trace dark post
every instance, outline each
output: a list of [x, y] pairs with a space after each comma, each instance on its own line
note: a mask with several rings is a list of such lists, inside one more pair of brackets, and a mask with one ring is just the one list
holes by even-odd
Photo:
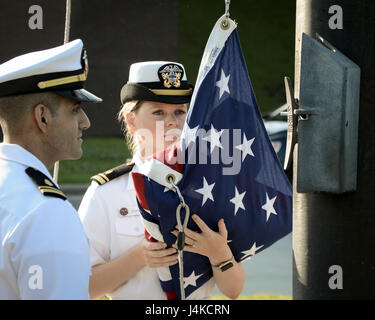
[[[297, 193], [295, 176], [294, 181], [293, 248], [294, 252], [293, 271], [293, 299], [375, 299], [375, 103], [375, 2], [371, 0], [297, 0], [296, 29], [295, 97], [299, 99], [300, 65], [300, 49], [302, 32], [314, 37], [318, 33], [354, 62], [361, 68], [360, 106], [359, 115], [357, 191], [338, 195], [325, 193]], [[333, 17], [337, 12], [337, 5], [342, 9], [342, 28], [332, 29], [334, 25], [341, 27]], [[294, 154], [294, 173], [296, 176], [298, 163], [296, 148]], [[342, 284], [339, 278], [342, 270]]]

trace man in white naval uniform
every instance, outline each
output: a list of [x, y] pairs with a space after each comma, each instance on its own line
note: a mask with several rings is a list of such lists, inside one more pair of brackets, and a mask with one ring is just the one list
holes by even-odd
[[78, 215], [48, 171], [56, 161], [67, 159], [79, 159], [82, 154], [82, 132], [90, 127], [90, 122], [80, 105], [81, 101], [98, 102], [102, 100], [83, 89], [88, 70], [86, 53], [81, 40], [76, 40], [62, 46], [22, 55], [0, 65], [0, 122], [4, 135], [4, 141], [0, 145], [0, 299], [89, 299], [88, 289], [90, 273], [89, 247]]

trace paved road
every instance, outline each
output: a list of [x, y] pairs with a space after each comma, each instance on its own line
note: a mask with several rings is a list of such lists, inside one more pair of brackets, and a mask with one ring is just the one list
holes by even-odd
[[[263, 293], [269, 294], [284, 295], [292, 296], [292, 234], [289, 235], [280, 240], [272, 246], [256, 255], [243, 263], [247, 276], [244, 288], [242, 292], [243, 295], [247, 295]], [[62, 188], [75, 208], [78, 208], [80, 202], [82, 197], [82, 191], [86, 190], [87, 186], [62, 186]], [[217, 288], [215, 288], [214, 294], [218, 294], [221, 295]]]
[[245, 285], [242, 294], [255, 294], [262, 293], [292, 296], [292, 234], [289, 235], [280, 240], [276, 243], [253, 257], [251, 259], [244, 262], [244, 267], [247, 275]]

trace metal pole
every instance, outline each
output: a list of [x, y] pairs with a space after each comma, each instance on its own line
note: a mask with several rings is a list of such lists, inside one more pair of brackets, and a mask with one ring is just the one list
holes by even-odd
[[[299, 100], [300, 64], [300, 48], [302, 31], [313, 37], [318, 33], [354, 62], [360, 66], [361, 70], [358, 152], [357, 187], [355, 192], [338, 195], [323, 193], [297, 193], [294, 182], [293, 223], [293, 299], [375, 299], [375, 293], [375, 189], [375, 128], [375, 109], [373, 103], [375, 96], [375, 36], [374, 32], [375, 22], [375, 3], [371, 0], [297, 0], [296, 25], [295, 97]], [[329, 12], [329, 8], [334, 5], [342, 7], [343, 17], [343, 29], [330, 29], [329, 20], [333, 14]], [[330, 272], [330, 266], [339, 266], [342, 270], [342, 289], [332, 289], [329, 284], [330, 278], [339, 274]], [[294, 153], [294, 173], [296, 176], [298, 163], [297, 154], [298, 143]]]

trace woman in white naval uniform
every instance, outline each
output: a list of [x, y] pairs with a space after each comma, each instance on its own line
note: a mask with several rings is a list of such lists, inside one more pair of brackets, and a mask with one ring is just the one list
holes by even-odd
[[[79, 213], [89, 240], [92, 271], [90, 282], [90, 295], [92, 299], [106, 295], [114, 299], [167, 299], [166, 293], [162, 291], [158, 276], [155, 268], [169, 266], [178, 263], [176, 248], [166, 248], [166, 243], [146, 241], [144, 234], [144, 229], [138, 208], [130, 171], [139, 171], [142, 166], [142, 159], [164, 149], [179, 139], [187, 113], [187, 103], [191, 100], [192, 86], [187, 81], [184, 68], [180, 63], [154, 61], [133, 64], [130, 68], [128, 82], [121, 91], [121, 99], [123, 106], [119, 114], [119, 119], [126, 128], [126, 136], [134, 155], [131, 164], [123, 165], [94, 176], [93, 181], [86, 193], [79, 208]], [[242, 266], [233, 260], [232, 254], [226, 240], [226, 231], [224, 221], [219, 221], [219, 232], [215, 232], [208, 228], [201, 234], [199, 246], [201, 253], [209, 257], [213, 265], [226, 265], [226, 272], [214, 270], [215, 281], [221, 291], [226, 295], [233, 298], [238, 296], [242, 288], [245, 276]], [[196, 241], [191, 239], [187, 233], [186, 241], [188, 250], [190, 245], [195, 248]], [[213, 287], [213, 283], [202, 296], [210, 297]], [[195, 223], [202, 225], [203, 221], [194, 215]], [[228, 262], [232, 267], [228, 268]]]
[[[137, 171], [141, 162], [137, 155], [133, 159], [135, 164], [119, 176], [102, 185], [94, 180], [88, 189], [79, 208], [79, 213], [83, 223], [86, 234], [89, 240], [91, 264], [93, 268], [90, 283], [90, 295], [92, 299], [105, 295], [109, 296], [113, 299], [166, 299], [166, 294], [162, 291], [156, 271], [152, 266], [157, 266], [158, 260], [154, 264], [150, 261], [146, 262], [146, 258], [143, 254], [143, 245], [158, 245], [144, 240], [144, 229], [137, 206], [135, 192], [129, 169]], [[160, 265], [169, 265], [167, 259], [167, 264], [163, 264], [161, 259]], [[172, 261], [176, 261], [176, 257]]]

